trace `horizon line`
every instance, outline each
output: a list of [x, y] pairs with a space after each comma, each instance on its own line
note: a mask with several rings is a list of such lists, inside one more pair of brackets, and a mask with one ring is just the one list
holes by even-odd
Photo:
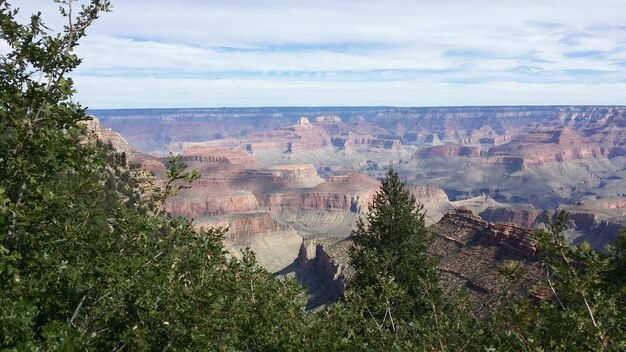
[[212, 110], [216, 110], [220, 109], [224, 110], [233, 109], [312, 109], [316, 108], [329, 109], [364, 108], [386, 108], [409, 109], [423, 109], [446, 108], [478, 108], [482, 107], [495, 108], [504, 108], [541, 107], [547, 108], [574, 107], [604, 107], [609, 108], [622, 107], [626, 108], [626, 104], [534, 104], [521, 104], [519, 105], [446, 105], [418, 106], [372, 105], [294, 105], [274, 106], [270, 105], [264, 106], [238, 106], [194, 107], [133, 107], [111, 108], [86, 108], [87, 111], [122, 110]]

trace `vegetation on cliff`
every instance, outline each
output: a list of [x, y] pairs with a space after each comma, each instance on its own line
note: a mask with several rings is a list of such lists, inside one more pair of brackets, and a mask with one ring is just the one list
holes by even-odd
[[[563, 215], [553, 218], [552, 227], [538, 233], [538, 245], [546, 271], [546, 278], [538, 278], [537, 294], [546, 293], [537, 301], [526, 300], [502, 305], [500, 312], [483, 320], [474, 317], [462, 292], [451, 297], [441, 294], [436, 259], [429, 252], [430, 238], [424, 227], [424, 212], [390, 169], [364, 220], [358, 223], [351, 259], [356, 273], [343, 300], [321, 312], [306, 314], [300, 287], [290, 280], [277, 280], [256, 264], [253, 253], [245, 252], [241, 261], [227, 254], [222, 243], [224, 229], [196, 232], [190, 220], [172, 217], [161, 210], [163, 200], [197, 177], [177, 158], [172, 158], [164, 193], [150, 195], [142, 192], [122, 156], [104, 145], [86, 143], [85, 131], [80, 122], [88, 119], [84, 108], [72, 100], [73, 82], [67, 75], [81, 63], [73, 51], [89, 25], [111, 6], [107, 0], [92, 0], [83, 6], [74, 0], [60, 1], [67, 24], [59, 34], [47, 28], [37, 13], [25, 24], [17, 22], [17, 12], [6, 1], [0, 0], [0, 37], [9, 49], [0, 57], [0, 348], [4, 350], [146, 350], [515, 350], [623, 350], [626, 346], [626, 240], [623, 236], [603, 255], [584, 245], [566, 248], [561, 235]], [[501, 270], [514, 280], [521, 266], [512, 263]]]

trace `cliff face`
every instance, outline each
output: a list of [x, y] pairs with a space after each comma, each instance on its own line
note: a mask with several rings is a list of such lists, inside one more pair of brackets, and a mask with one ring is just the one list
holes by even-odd
[[512, 250], [527, 259], [531, 259], [536, 255], [536, 250], [533, 243], [534, 239], [534, 235], [531, 229], [513, 223], [503, 222], [493, 223], [487, 222], [476, 215], [470, 210], [462, 207], [459, 207], [447, 213], [440, 221], [429, 228], [429, 231], [442, 240], [438, 242], [443, 245], [447, 241], [458, 243], [468, 244], [470, 239], [476, 240], [476, 244], [492, 246], [490, 245], [503, 246], [503, 248]]
[[367, 208], [368, 202], [372, 200], [370, 195], [343, 193], [323, 193], [309, 192], [303, 193], [290, 192], [286, 193], [274, 194], [267, 196], [265, 205], [272, 211], [279, 211], [287, 210], [294, 211], [311, 209], [313, 210], [340, 211], [358, 213]]
[[164, 206], [165, 210], [175, 216], [197, 217], [254, 212], [259, 211], [259, 205], [255, 196], [249, 192], [243, 192], [227, 194], [207, 194], [197, 193], [198, 190], [188, 190], [181, 193], [175, 197], [167, 200]]
[[232, 150], [221, 148], [196, 146], [184, 150], [182, 156], [182, 160], [188, 164], [195, 165], [205, 168], [234, 165], [245, 166], [254, 166], [257, 164], [254, 156], [241, 150]]
[[350, 269], [348, 265], [347, 250], [349, 243], [344, 241], [321, 238], [303, 239], [295, 264], [297, 268], [296, 273], [299, 279], [304, 282], [309, 286], [309, 290], [317, 292], [309, 302], [307, 308], [311, 309], [321, 305], [331, 303], [336, 301], [344, 294], [346, 286], [347, 279], [350, 274]]
[[[437, 223], [427, 229], [436, 238], [430, 250], [440, 257], [439, 269], [441, 273], [441, 283], [445, 292], [454, 292], [464, 287], [468, 289], [477, 314], [482, 314], [496, 307], [504, 290], [509, 290], [515, 295], [527, 295], [531, 286], [541, 274], [532, 230], [512, 223], [488, 223], [465, 208], [457, 208], [449, 212]], [[323, 286], [336, 300], [345, 289], [345, 279], [351, 275], [348, 265], [348, 250], [351, 244], [349, 240], [316, 239], [305, 240], [302, 245], [296, 262], [301, 271], [310, 278], [316, 278], [318, 286]], [[499, 268], [512, 260], [519, 261], [524, 268], [521, 279], [513, 284], [500, 274]]]
[[318, 175], [315, 166], [312, 164], [299, 164], [297, 165], [274, 166], [269, 168], [276, 176], [287, 182], [290, 186], [295, 188], [300, 187], [313, 187], [324, 181]]
[[230, 244], [249, 244], [255, 241], [255, 237], [270, 236], [282, 232], [293, 232], [293, 228], [288, 225], [280, 223], [272, 218], [269, 213], [259, 212], [260, 213], [233, 214], [222, 216], [205, 218], [198, 221], [198, 226], [207, 228], [212, 227], [221, 227], [229, 229], [224, 240]]
[[278, 148], [288, 152], [292, 152], [296, 150], [302, 150], [323, 149], [332, 145], [331, 138], [326, 129], [317, 125], [311, 124], [307, 118], [301, 117], [296, 123], [290, 127], [272, 131], [254, 132], [249, 134], [244, 140], [246, 149], [253, 152], [260, 149]]
[[481, 218], [489, 222], [511, 222], [526, 227], [531, 227], [535, 222], [540, 213], [537, 209], [532, 208], [488, 207], [479, 214]]
[[574, 207], [569, 214], [570, 214], [570, 222], [573, 223], [575, 230], [582, 234], [573, 241], [573, 244], [578, 244], [585, 241], [589, 242], [592, 247], [597, 250], [604, 250], [604, 246], [608, 243], [613, 243], [626, 228], [625, 223], [602, 219], [594, 212], [584, 211], [579, 211]]
[[536, 165], [551, 162], [563, 162], [576, 159], [595, 159], [607, 156], [607, 151], [571, 130], [564, 128], [559, 129], [542, 129], [534, 130], [527, 134], [519, 137], [509, 143], [496, 147], [491, 148], [487, 154], [490, 156], [520, 157], [525, 165]]
[[417, 153], [422, 157], [428, 158], [443, 157], [480, 157], [480, 149], [476, 147], [468, 146], [462, 146], [457, 144], [451, 143], [447, 143], [447, 144], [430, 147], [424, 149]]
[[406, 188], [411, 194], [415, 196], [416, 200], [420, 203], [426, 204], [433, 203], [448, 202], [448, 197], [446, 193], [440, 188], [437, 185], [432, 184], [428, 185], [407, 185]]
[[102, 125], [100, 121], [97, 117], [92, 116], [90, 120], [81, 123], [87, 128], [88, 134], [89, 142], [94, 142], [98, 140], [105, 144], [111, 144], [114, 150], [118, 151], [120, 153], [125, 153], [132, 158], [136, 155], [139, 151], [131, 146], [125, 138], [113, 130]]
[[279, 211], [288, 210], [292, 211], [305, 210], [315, 210], [338, 211], [360, 213], [367, 208], [379, 186], [379, 182], [370, 178], [365, 175], [352, 173], [344, 176], [337, 176], [319, 184], [311, 189], [296, 191], [276, 193], [260, 196], [263, 200], [263, 205], [268, 207], [272, 211]]

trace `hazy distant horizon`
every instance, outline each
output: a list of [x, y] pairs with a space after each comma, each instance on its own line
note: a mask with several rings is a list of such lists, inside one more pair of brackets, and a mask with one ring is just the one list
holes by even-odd
[[622, 105], [588, 104], [581, 105], [567, 104], [563, 105], [559, 104], [553, 105], [553, 104], [548, 105], [450, 105], [428, 106], [404, 106], [382, 105], [348, 105], [326, 106], [234, 106], [216, 106], [212, 107], [208, 106], [190, 107], [132, 107], [110, 108], [88, 108], [88, 111], [104, 111], [127, 110], [224, 110], [266, 109], [357, 109], [426, 109], [449, 108], [569, 108], [567, 107], [576, 108], [594, 107], [603, 108], [626, 108], [626, 104]]

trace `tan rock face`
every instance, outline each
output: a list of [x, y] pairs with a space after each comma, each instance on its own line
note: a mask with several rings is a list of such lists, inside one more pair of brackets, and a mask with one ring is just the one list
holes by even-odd
[[207, 167], [216, 166], [224, 164], [248, 166], [257, 164], [254, 156], [242, 150], [230, 150], [221, 148], [203, 147], [196, 146], [185, 150], [183, 152], [182, 160], [188, 163], [199, 164], [206, 168]]
[[415, 196], [417, 201], [422, 203], [439, 202], [447, 202], [448, 198], [445, 192], [440, 188], [437, 185], [431, 184], [429, 185], [407, 185], [406, 187], [409, 192]]
[[97, 117], [92, 117], [92, 119], [81, 123], [87, 128], [86, 143], [94, 143], [98, 141], [105, 144], [109, 144], [117, 153], [124, 153], [127, 158], [127, 166], [130, 168], [133, 175], [138, 182], [140, 188], [147, 192], [144, 197], [149, 198], [151, 194], [161, 191], [164, 186], [163, 180], [166, 172], [166, 167], [162, 161], [150, 155], [144, 153], [131, 146], [126, 139], [116, 132], [102, 125]]
[[287, 210], [296, 211], [306, 209], [350, 212], [359, 213], [367, 209], [368, 204], [372, 201], [374, 195], [379, 187], [379, 183], [365, 175], [359, 174], [351, 174], [344, 176], [336, 176], [327, 181], [320, 184], [309, 191], [291, 192], [271, 194], [264, 197], [264, 204], [272, 211], [280, 211]]
[[528, 208], [495, 207], [489, 207], [480, 213], [480, 217], [489, 222], [511, 222], [526, 227], [531, 227], [535, 222], [540, 213], [538, 209]]
[[241, 257], [240, 250], [249, 249], [256, 253], [259, 264], [271, 272], [278, 272], [295, 261], [302, 239], [291, 226], [279, 222], [273, 219], [270, 214], [261, 212], [237, 215], [215, 216], [198, 220], [197, 226], [206, 228], [215, 227], [229, 228], [224, 241], [225, 247], [233, 256]]
[[[436, 224], [430, 228], [431, 232], [447, 240], [448, 239], [447, 231], [443, 227], [448, 226], [472, 230], [471, 232], [461, 236], [457, 233], [452, 236], [455, 240], [466, 243], [469, 238], [464, 236], [476, 235], [477, 244], [502, 246], [506, 250], [512, 250], [521, 255], [528, 258], [534, 257], [536, 253], [536, 249], [534, 243], [534, 235], [531, 229], [512, 223], [505, 222], [491, 223], [485, 221], [466, 208], [461, 207], [450, 211]], [[439, 229], [443, 230], [438, 232]]]
[[293, 187], [313, 187], [319, 184], [324, 180], [317, 175], [317, 170], [313, 164], [300, 164], [296, 165], [273, 166], [269, 168], [275, 175], [291, 185]]
[[273, 219], [269, 213], [261, 212], [259, 213], [249, 213], [244, 215], [240, 215], [211, 218], [199, 221], [198, 226], [209, 227], [219, 227], [228, 228], [229, 230], [226, 236], [226, 242], [239, 244], [244, 243], [249, 243], [254, 236], [269, 236], [278, 232], [293, 231], [292, 227], [288, 225], [280, 223]]
[[467, 146], [462, 146], [457, 144], [451, 143], [447, 143], [447, 144], [430, 147], [428, 147], [418, 152], [421, 156], [426, 158], [445, 157], [480, 157], [480, 152], [479, 148], [475, 147]]
[[307, 308], [311, 309], [323, 304], [327, 304], [337, 301], [345, 292], [347, 280], [351, 274], [351, 269], [348, 264], [348, 259], [347, 250], [352, 241], [344, 240], [316, 237], [303, 240], [297, 257], [295, 261], [297, 268], [296, 273], [299, 279], [323, 292], [322, 296], [309, 302]]
[[164, 205], [166, 211], [175, 216], [200, 217], [215, 215], [236, 214], [254, 212], [259, 211], [259, 205], [255, 196], [249, 192], [242, 192], [238, 194], [212, 194], [200, 195], [194, 192], [188, 190], [167, 201]]
[[535, 130], [528, 134], [521, 136], [506, 144], [489, 149], [488, 154], [491, 157], [502, 158], [495, 161], [501, 160], [505, 162], [516, 159], [521, 160], [524, 165], [536, 165], [551, 162], [563, 162], [576, 159], [597, 159], [602, 157], [606, 157], [606, 150], [592, 143], [575, 132], [565, 128], [560, 129], [541, 129]]
[[125, 138], [118, 133], [109, 128], [103, 126], [98, 118], [92, 116], [90, 120], [81, 123], [86, 126], [88, 133], [92, 135], [90, 141], [98, 140], [105, 144], [111, 144], [114, 150], [118, 151], [120, 153], [126, 153], [129, 157], [133, 158], [139, 151], [132, 147]]
[[245, 140], [246, 149], [253, 151], [260, 149], [279, 148], [289, 152], [298, 150], [322, 149], [332, 146], [331, 138], [326, 129], [310, 123], [306, 117], [301, 117], [295, 125], [274, 131], [255, 132], [248, 135]]

